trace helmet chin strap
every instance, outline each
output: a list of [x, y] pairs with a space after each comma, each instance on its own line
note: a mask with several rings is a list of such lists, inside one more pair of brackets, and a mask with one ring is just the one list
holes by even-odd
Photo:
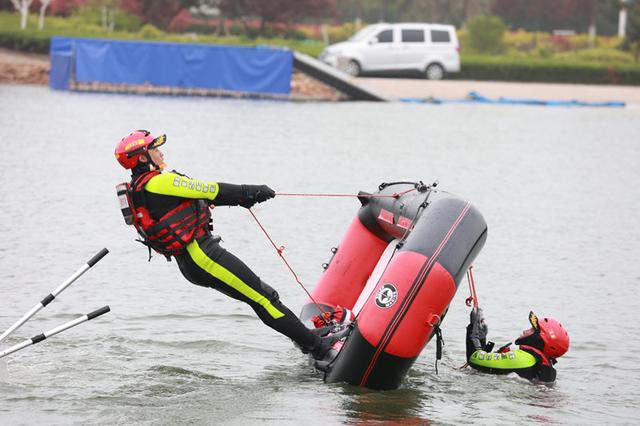
[[543, 350], [545, 345], [540, 337], [538, 330], [532, 334], [528, 336], [521, 338], [516, 339], [514, 343], [517, 345], [522, 345], [531, 346]]
[[162, 171], [166, 166], [164, 162], [160, 164], [156, 164], [148, 153], [148, 151], [147, 151], [143, 154], [149, 165], [149, 169], [151, 170], [155, 170]]

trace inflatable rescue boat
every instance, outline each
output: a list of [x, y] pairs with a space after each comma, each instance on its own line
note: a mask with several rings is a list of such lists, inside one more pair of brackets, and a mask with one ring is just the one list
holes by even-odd
[[323, 326], [323, 319], [330, 318], [334, 328], [347, 327], [351, 329], [346, 340], [338, 341], [316, 366], [325, 372], [325, 382], [344, 382], [373, 389], [396, 389], [409, 369], [439, 327], [461, 280], [483, 246], [487, 235], [487, 225], [480, 212], [468, 202], [452, 194], [434, 189], [436, 184], [428, 186], [421, 183], [399, 182], [381, 184], [374, 194], [361, 192], [358, 197], [362, 205], [328, 264], [324, 265], [325, 271], [311, 294], [312, 299], [302, 308], [301, 319], [309, 328]]

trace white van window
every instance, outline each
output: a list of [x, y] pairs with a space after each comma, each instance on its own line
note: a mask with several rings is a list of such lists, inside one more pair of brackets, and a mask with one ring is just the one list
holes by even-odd
[[393, 41], [393, 30], [385, 30], [378, 33], [377, 38], [379, 43], [392, 43]]
[[371, 26], [367, 26], [359, 31], [355, 34], [348, 40], [353, 41], [358, 41], [363, 40], [369, 36], [369, 35], [375, 31], [375, 27]]
[[402, 42], [424, 42], [425, 40], [424, 31], [419, 29], [402, 29], [401, 34], [402, 38]]
[[431, 41], [434, 43], [447, 43], [451, 41], [449, 32], [445, 30], [431, 30]]

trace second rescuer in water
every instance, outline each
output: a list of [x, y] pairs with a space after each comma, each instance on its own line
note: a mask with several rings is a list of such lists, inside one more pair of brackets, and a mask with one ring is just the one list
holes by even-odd
[[466, 351], [468, 363], [473, 369], [493, 374], [507, 374], [513, 372], [524, 378], [545, 383], [553, 383], [556, 378], [556, 371], [554, 367], [558, 359], [568, 351], [570, 343], [569, 335], [560, 322], [552, 318], [547, 317], [539, 318], [531, 311], [529, 315], [530, 328], [525, 330], [514, 342], [520, 347], [514, 350], [510, 349], [511, 341], [496, 352], [491, 352], [495, 344], [486, 341], [488, 328], [483, 315], [482, 309], [476, 307], [470, 313], [470, 323], [467, 327], [466, 340]]
[[312, 332], [280, 301], [278, 293], [263, 281], [242, 261], [219, 245], [220, 239], [211, 234], [210, 217], [210, 206], [241, 206], [248, 209], [275, 196], [275, 192], [266, 185], [241, 185], [195, 180], [176, 172], [163, 172], [164, 156], [158, 148], [166, 142], [166, 136], [154, 137], [148, 131], [140, 130], [123, 137], [115, 150], [116, 159], [124, 168], [131, 170], [131, 181], [118, 186], [119, 196], [123, 197], [126, 190], [127, 202], [123, 209], [127, 223], [134, 225], [142, 240], [149, 248], [170, 258], [174, 257], [184, 277], [194, 284], [215, 289], [232, 298], [248, 304], [265, 324], [296, 342], [304, 352], [309, 352], [317, 359], [322, 358], [336, 341], [343, 336], [339, 333], [322, 337]]

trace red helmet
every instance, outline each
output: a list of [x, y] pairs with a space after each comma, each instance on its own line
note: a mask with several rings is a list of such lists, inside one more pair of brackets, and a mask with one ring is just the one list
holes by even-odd
[[118, 162], [126, 169], [132, 169], [137, 166], [141, 155], [146, 153], [150, 149], [157, 148], [166, 142], [166, 135], [162, 135], [156, 138], [149, 133], [151, 132], [144, 130], [137, 130], [124, 137], [123, 137], [116, 147], [115, 150], [115, 155]]
[[530, 312], [529, 319], [533, 327], [537, 330], [544, 345], [543, 353], [549, 357], [558, 358], [568, 351], [570, 344], [570, 339], [568, 334], [560, 322], [552, 318], [544, 317], [539, 319], [533, 312]]

